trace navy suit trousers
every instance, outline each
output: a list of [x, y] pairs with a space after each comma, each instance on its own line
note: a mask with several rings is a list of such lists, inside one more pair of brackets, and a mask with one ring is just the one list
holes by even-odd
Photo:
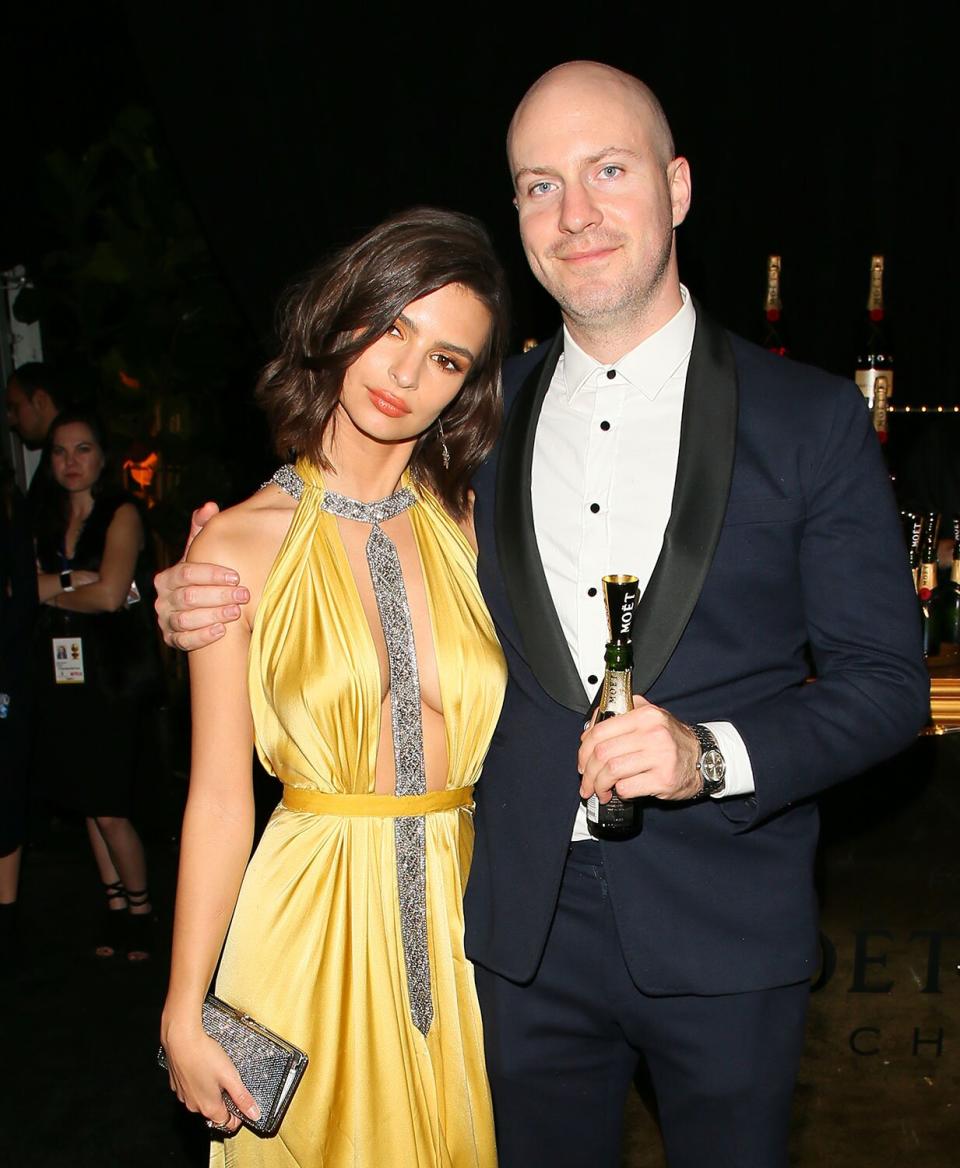
[[639, 1058], [644, 1057], [653, 1083], [669, 1168], [786, 1168], [791, 1098], [801, 1052], [809, 983], [740, 994], [649, 997], [637, 990], [626, 968], [608, 893], [599, 843], [587, 842], [572, 845], [544, 958], [533, 981], [521, 986], [478, 966], [476, 974], [484, 1021], [488, 1069], [493, 1094], [500, 1168], [619, 1168], [624, 1104]]

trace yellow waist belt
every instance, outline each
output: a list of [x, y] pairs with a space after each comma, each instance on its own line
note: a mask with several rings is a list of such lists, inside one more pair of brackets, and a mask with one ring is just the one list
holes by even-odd
[[473, 805], [473, 787], [436, 791], [419, 795], [401, 796], [381, 794], [337, 794], [285, 785], [281, 804], [289, 810], [321, 815], [392, 818], [424, 815], [437, 811]]

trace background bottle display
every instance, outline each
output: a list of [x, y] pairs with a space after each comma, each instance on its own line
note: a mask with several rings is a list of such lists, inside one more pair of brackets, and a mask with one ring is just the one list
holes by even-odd
[[864, 337], [856, 365], [855, 379], [873, 416], [875, 427], [882, 442], [886, 437], [886, 412], [894, 391], [893, 357], [886, 329], [883, 292], [884, 260], [883, 255], [873, 255], [871, 260], [869, 292], [867, 306], [867, 315]]
[[960, 515], [954, 515], [952, 519], [953, 551], [952, 562], [949, 580], [941, 590], [939, 609], [939, 630], [942, 643], [960, 644]]
[[917, 589], [921, 613], [923, 636], [923, 651], [925, 656], [934, 656], [940, 651], [939, 612], [937, 578], [937, 542], [940, 519], [940, 515], [935, 512], [930, 512], [925, 515]]
[[[639, 596], [638, 577], [627, 575], [613, 575], [602, 578], [610, 639], [606, 644], [604, 677], [597, 717], [598, 722], [628, 712], [632, 707], [632, 647], [631, 632], [633, 615]], [[638, 833], [642, 825], [642, 810], [637, 800], [621, 800], [614, 792], [607, 803], [601, 803], [595, 794], [587, 800], [586, 813], [588, 830], [595, 838], [610, 840], [627, 838]]]
[[765, 326], [762, 343], [766, 349], [781, 356], [788, 356], [789, 350], [784, 338], [782, 321], [781, 274], [781, 256], [771, 254], [767, 259], [767, 278], [765, 302]]

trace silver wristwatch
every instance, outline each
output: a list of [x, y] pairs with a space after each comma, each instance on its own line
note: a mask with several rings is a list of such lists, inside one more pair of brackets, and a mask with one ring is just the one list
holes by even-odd
[[700, 796], [715, 796], [721, 794], [725, 788], [726, 762], [713, 733], [703, 724], [695, 724], [690, 727], [697, 738], [700, 748], [696, 768], [701, 780]]

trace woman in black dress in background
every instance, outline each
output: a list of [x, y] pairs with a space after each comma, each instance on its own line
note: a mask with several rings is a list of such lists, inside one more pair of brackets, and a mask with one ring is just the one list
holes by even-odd
[[38, 780], [57, 805], [82, 813], [108, 902], [96, 955], [109, 958], [125, 946], [130, 961], [144, 960], [150, 954], [153, 917], [143, 845], [130, 819], [146, 697], [158, 674], [149, 618], [139, 600], [141, 585], [147, 588], [149, 576], [144, 569], [145, 530], [135, 501], [110, 483], [103, 429], [95, 415], [84, 410], [69, 410], [59, 415], [48, 436], [50, 469], [54, 482], [35, 521], [40, 609], [37, 635], [39, 751]]

